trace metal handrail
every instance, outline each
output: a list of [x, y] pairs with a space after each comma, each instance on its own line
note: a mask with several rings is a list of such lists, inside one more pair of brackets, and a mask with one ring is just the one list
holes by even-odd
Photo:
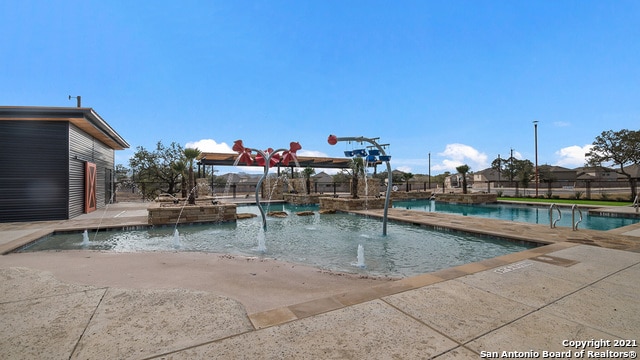
[[[574, 204], [572, 207], [572, 227], [573, 231], [579, 230], [578, 229], [578, 224], [583, 221], [583, 216], [582, 211], [578, 208], [577, 204]], [[578, 211], [579, 215], [579, 219], [576, 223], [575, 218], [575, 214], [576, 210]]]
[[[552, 205], [551, 203], [549, 210], [550, 228], [554, 228], [556, 227], [556, 223], [562, 218], [562, 214], [558, 206], [554, 203]], [[555, 220], [553, 220], [553, 212], [554, 206], [558, 213], [558, 218]]]
[[635, 212], [638, 212], [640, 206], [639, 201], [639, 195], [636, 195], [635, 199], [634, 200], [632, 205], [635, 209]]

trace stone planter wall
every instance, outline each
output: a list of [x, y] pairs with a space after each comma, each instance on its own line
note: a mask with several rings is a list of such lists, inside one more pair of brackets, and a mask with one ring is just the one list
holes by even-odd
[[404, 191], [394, 191], [396, 192], [391, 192], [391, 199], [398, 200], [410, 200], [414, 199], [419, 200], [424, 200], [428, 199], [432, 196], [432, 192], [430, 191], [412, 191], [408, 192]]
[[453, 203], [468, 204], [476, 204], [493, 203], [497, 202], [497, 194], [457, 194], [436, 194], [435, 200], [441, 202]]
[[148, 207], [148, 224], [153, 225], [161, 225], [181, 223], [218, 222], [227, 222], [236, 220], [236, 204], [232, 204], [226, 203], [214, 205], [211, 204], [207, 205], [186, 205], [183, 210], [181, 206], [177, 206], [166, 204], [154, 203]]
[[[306, 186], [306, 179], [302, 178], [297, 178], [293, 179], [289, 179], [290, 189], [291, 190], [295, 191], [295, 193], [300, 194], [306, 194], [307, 191]], [[313, 186], [313, 182], [311, 181], [309, 186]]]
[[262, 184], [261, 195], [264, 200], [283, 200], [283, 190], [284, 184], [282, 179], [274, 177], [268, 176], [263, 180]]
[[[319, 197], [320, 205], [320, 211], [326, 210], [347, 211], [355, 210], [378, 209], [383, 209], [385, 200], [384, 198], [363, 198], [355, 199], [345, 198]], [[389, 206], [390, 208], [392, 206], [392, 202], [390, 199]]]
[[373, 196], [374, 197], [379, 195], [381, 190], [380, 184], [380, 180], [377, 179], [367, 178], [365, 183], [364, 179], [358, 179], [358, 188], [357, 192], [359, 197]]
[[[188, 199], [180, 197], [172, 197], [166, 194], [162, 194], [155, 198], [154, 202], [160, 203], [168, 205], [169, 204], [177, 204], [182, 205], [186, 203]], [[207, 195], [203, 195], [205, 196], [200, 196], [195, 199], [197, 204], [209, 204], [217, 198]]]
[[298, 205], [318, 204], [320, 202], [319, 197], [325, 197], [328, 195], [312, 194], [308, 195], [304, 194], [283, 194], [284, 201], [291, 204]]

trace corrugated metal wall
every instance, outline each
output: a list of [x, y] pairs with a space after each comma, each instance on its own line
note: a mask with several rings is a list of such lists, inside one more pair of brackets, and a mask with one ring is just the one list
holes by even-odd
[[106, 184], [113, 180], [104, 178], [113, 173], [115, 158], [114, 151], [99, 141], [90, 136], [74, 125], [70, 123], [69, 134], [69, 211], [70, 217], [78, 216], [84, 212], [84, 162], [89, 161], [97, 164], [97, 202], [98, 208], [103, 208], [108, 200], [105, 195], [107, 193]]
[[68, 159], [68, 123], [64, 122], [34, 121], [0, 121], [0, 222], [68, 219], [68, 214]]

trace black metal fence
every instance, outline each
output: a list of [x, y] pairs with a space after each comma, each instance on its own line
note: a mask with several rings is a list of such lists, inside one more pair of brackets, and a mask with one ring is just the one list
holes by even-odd
[[[537, 196], [551, 198], [576, 198], [627, 201], [631, 199], [632, 192], [628, 181], [555, 181], [557, 182], [538, 183]], [[536, 196], [535, 183], [530, 183], [526, 188], [517, 182], [504, 181], [496, 182], [469, 183], [468, 192], [496, 193], [500, 196]], [[145, 182], [133, 183], [129, 181], [116, 183], [118, 196], [129, 198], [150, 200], [167, 191], [167, 185], [163, 183]], [[200, 184], [198, 188], [198, 194], [222, 197], [244, 197], [255, 192], [257, 184], [250, 182], [238, 182], [223, 184]], [[454, 187], [446, 187], [440, 183], [419, 181], [398, 182], [392, 185], [393, 191], [407, 192], [422, 191], [429, 191], [437, 193], [458, 192], [462, 190], [460, 186]], [[350, 182], [316, 182], [312, 181], [309, 192], [316, 194], [337, 194], [350, 192]], [[379, 190], [382, 194], [386, 189], [386, 184], [381, 181], [379, 185]], [[182, 192], [178, 185], [173, 194], [180, 197]], [[635, 186], [637, 194], [637, 181]]]

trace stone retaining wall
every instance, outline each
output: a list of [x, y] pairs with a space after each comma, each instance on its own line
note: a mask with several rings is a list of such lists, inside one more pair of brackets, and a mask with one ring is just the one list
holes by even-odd
[[497, 194], [459, 194], [455, 193], [453, 194], [436, 194], [435, 200], [441, 202], [453, 203], [468, 204], [476, 204], [493, 203], [497, 202]]
[[359, 197], [376, 196], [380, 194], [380, 189], [381, 183], [379, 179], [367, 178], [365, 183], [364, 179], [358, 179], [358, 187], [357, 192]]
[[412, 191], [408, 192], [404, 191], [396, 191], [391, 193], [391, 199], [398, 200], [409, 200], [413, 199], [420, 200], [424, 200], [428, 199], [432, 196], [432, 192], [430, 191]]
[[[329, 210], [346, 211], [356, 210], [377, 209], [383, 209], [385, 200], [384, 198], [361, 198], [357, 199], [345, 198], [321, 197], [319, 198], [320, 204], [320, 210], [323, 211]], [[390, 208], [392, 206], [392, 202], [390, 199], [389, 206]]]
[[187, 205], [182, 208], [182, 206], [169, 206], [168, 204], [154, 203], [148, 207], [148, 224], [153, 225], [161, 225], [181, 223], [218, 222], [223, 222], [236, 221], [236, 204], [232, 204], [226, 203], [214, 205]]
[[320, 197], [326, 197], [329, 195], [313, 194], [308, 195], [304, 194], [283, 194], [284, 201], [291, 204], [298, 205], [318, 204], [320, 201]]

